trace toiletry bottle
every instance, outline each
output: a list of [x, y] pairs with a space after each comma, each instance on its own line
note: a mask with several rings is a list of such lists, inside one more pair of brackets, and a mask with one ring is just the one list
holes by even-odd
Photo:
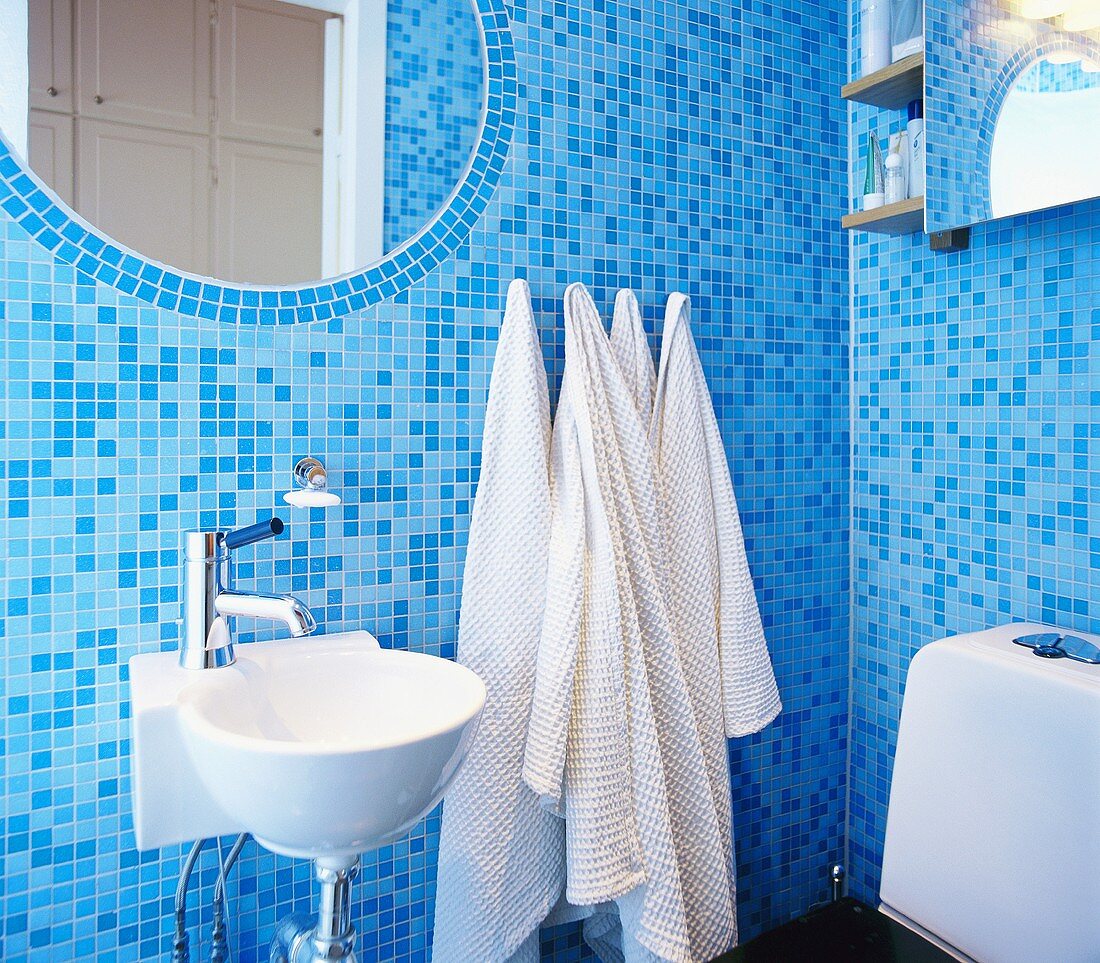
[[924, 49], [923, 26], [923, 0], [890, 0], [891, 14], [892, 62], [896, 62], [906, 57], [920, 52]]
[[902, 159], [898, 153], [890, 153], [886, 158], [884, 163], [885, 169], [885, 182], [884, 191], [886, 204], [898, 203], [906, 198]]
[[925, 190], [925, 144], [923, 110], [923, 101], [918, 99], [909, 102], [907, 132], [909, 144], [909, 161], [908, 193], [910, 197], [924, 196]]
[[891, 17], [889, 0], [861, 0], [860, 6], [861, 40], [861, 61], [862, 77], [889, 66], [891, 62], [891, 46], [890, 27]]
[[866, 159], [863, 204], [863, 210], [869, 210], [881, 207], [885, 201], [884, 188], [884, 177], [881, 150], [876, 135], [872, 132], [868, 136]]
[[903, 189], [902, 198], [910, 197], [908, 189], [909, 183], [909, 160], [908, 137], [906, 129], [902, 129], [890, 135], [888, 146], [888, 154], [898, 154], [901, 160]]

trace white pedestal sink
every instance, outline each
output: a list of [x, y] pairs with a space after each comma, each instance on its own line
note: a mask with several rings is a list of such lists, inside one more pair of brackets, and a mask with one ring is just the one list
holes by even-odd
[[139, 850], [231, 833], [249, 832], [266, 848], [290, 856], [352, 863], [357, 855], [401, 837], [435, 806], [453, 780], [474, 737], [487, 691], [475, 673], [446, 659], [402, 651], [382, 650], [368, 632], [356, 632], [290, 640], [237, 645], [236, 662], [223, 668], [192, 670], [179, 667], [176, 652], [135, 656], [130, 662], [133, 715], [134, 823]]

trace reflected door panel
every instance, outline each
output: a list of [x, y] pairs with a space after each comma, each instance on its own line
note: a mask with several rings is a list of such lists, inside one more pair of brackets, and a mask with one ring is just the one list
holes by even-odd
[[283, 284], [313, 280], [321, 275], [321, 207], [317, 200], [321, 195], [322, 161], [321, 152], [224, 139], [219, 140], [218, 177], [215, 200], [216, 220], [214, 275], [220, 277], [241, 277], [257, 283]]
[[71, 112], [74, 108], [74, 85], [72, 49], [72, 0], [32, 0], [28, 12], [28, 43], [30, 86], [29, 104], [32, 109]]
[[330, 14], [272, 0], [235, 0], [220, 7], [217, 58], [219, 105], [217, 129], [220, 135], [320, 150], [322, 133], [325, 54], [325, 23]]
[[210, 97], [210, 0], [80, 0], [77, 28], [77, 59], [79, 66], [79, 112], [84, 116], [183, 131], [204, 132], [209, 127]]
[[78, 139], [76, 209], [102, 229], [156, 260], [200, 274], [210, 274], [210, 176], [209, 137], [204, 136], [83, 119], [76, 121]]
[[29, 140], [28, 144], [30, 155], [35, 158], [35, 171], [51, 185], [61, 199], [71, 206], [74, 204], [74, 123], [72, 115], [32, 109], [29, 116]]

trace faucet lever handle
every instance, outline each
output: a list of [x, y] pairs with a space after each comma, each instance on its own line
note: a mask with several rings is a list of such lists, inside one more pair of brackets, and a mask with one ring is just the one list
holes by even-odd
[[284, 530], [284, 523], [276, 516], [266, 521], [257, 523], [228, 533], [224, 536], [223, 543], [227, 549], [232, 550], [269, 538], [277, 536]]

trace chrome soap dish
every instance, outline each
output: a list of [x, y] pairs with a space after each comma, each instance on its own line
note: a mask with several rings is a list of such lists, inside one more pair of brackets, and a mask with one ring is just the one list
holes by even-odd
[[299, 460], [293, 469], [294, 488], [283, 495], [283, 500], [290, 505], [298, 507], [328, 507], [338, 505], [342, 502], [339, 496], [328, 490], [326, 469], [318, 459], [308, 456]]

